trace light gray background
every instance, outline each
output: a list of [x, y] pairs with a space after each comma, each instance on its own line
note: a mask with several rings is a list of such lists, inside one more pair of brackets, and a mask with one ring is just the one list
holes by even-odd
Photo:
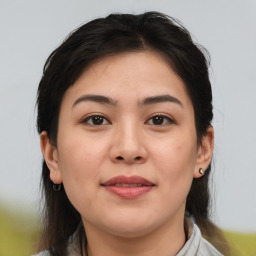
[[214, 125], [216, 134], [214, 187], [216, 209], [213, 218], [220, 226], [227, 229], [245, 231], [256, 231], [256, 169], [255, 165], [256, 151], [256, 14], [256, 0], [241, 1], [233, 0], [225, 1], [187, 0], [120, 0], [102, 1], [62, 0], [56, 1], [52, 0], [25, 0], [21, 1], [9, 0], [0, 0], [0, 178], [0, 202], [9, 204], [17, 211], [37, 211], [39, 201], [38, 196], [41, 162], [41, 154], [39, 148], [39, 140], [35, 128], [35, 108], [36, 90], [41, 76], [44, 63], [51, 51], [58, 46], [69, 32], [85, 22], [97, 17], [104, 16], [111, 12], [126, 12], [139, 13], [151, 10], [161, 11], [179, 19], [192, 34], [195, 40], [207, 48], [211, 55], [212, 61], [211, 76], [214, 98]]

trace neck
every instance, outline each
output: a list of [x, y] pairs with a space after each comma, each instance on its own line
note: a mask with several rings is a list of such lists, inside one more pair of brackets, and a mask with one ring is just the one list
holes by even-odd
[[94, 227], [84, 221], [84, 227], [85, 227], [88, 245], [88, 256], [119, 256], [123, 255], [128, 256], [151, 256], [155, 255], [168, 256], [176, 255], [181, 249], [185, 244], [184, 219], [183, 219], [173, 221], [169, 223], [166, 223], [159, 228], [148, 233], [143, 235], [130, 238], [115, 235], [105, 232]]

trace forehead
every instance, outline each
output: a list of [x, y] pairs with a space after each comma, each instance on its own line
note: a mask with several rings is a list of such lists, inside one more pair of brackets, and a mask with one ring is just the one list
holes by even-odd
[[165, 58], [158, 53], [151, 51], [142, 51], [140, 52], [128, 52], [106, 57], [99, 60], [86, 69], [74, 84], [67, 91], [64, 96], [63, 101], [70, 99], [74, 100], [83, 94], [98, 94], [121, 99], [132, 95], [134, 100], [136, 98], [142, 100], [142, 98], [157, 95], [170, 94], [178, 98], [185, 98], [182, 100], [189, 100], [184, 82], [182, 80], [171, 67]]

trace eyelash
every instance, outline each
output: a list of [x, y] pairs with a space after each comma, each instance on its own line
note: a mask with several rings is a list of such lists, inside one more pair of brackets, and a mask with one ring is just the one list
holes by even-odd
[[[151, 119], [152, 121], [153, 122], [149, 125], [159, 126], [163, 126], [167, 124], [173, 124], [176, 122], [173, 119], [165, 115], [161, 114], [156, 114], [152, 116], [146, 121], [146, 124], [148, 124]], [[154, 124], [153, 121], [154, 118], [160, 118], [165, 121], [163, 122], [165, 123], [158, 124]]]
[[[94, 115], [89, 116], [85, 118], [85, 119], [81, 122], [86, 124], [88, 125], [95, 126], [99, 126], [108, 124], [112, 124], [111, 123], [107, 118], [102, 115], [98, 114], [94, 114]], [[99, 119], [103, 120], [103, 123], [97, 124], [93, 123], [93, 118], [101, 118]], [[89, 121], [90, 119], [91, 121], [91, 122]]]
[[[167, 116], [162, 114], [156, 114], [152, 116], [144, 123], [147, 124], [157, 126], [163, 126], [167, 124], [174, 124], [175, 122], [174, 120]], [[85, 118], [82, 122], [82, 123], [93, 126], [99, 126], [104, 125], [111, 124], [111, 123], [107, 118], [102, 115], [98, 114], [94, 114], [94, 115], [89, 116]], [[161, 122], [162, 121], [164, 122], [159, 124], [154, 124], [153, 121], [154, 118], [160, 118]], [[97, 121], [97, 119], [101, 122], [97, 124], [92, 122]], [[93, 120], [93, 118], [97, 118]], [[152, 121], [150, 124], [150, 120]], [[157, 121], [156, 119], [155, 121]]]

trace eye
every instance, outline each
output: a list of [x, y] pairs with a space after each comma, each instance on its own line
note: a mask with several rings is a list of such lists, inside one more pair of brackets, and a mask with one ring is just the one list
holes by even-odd
[[167, 124], [171, 124], [175, 122], [171, 119], [171, 118], [164, 115], [156, 115], [154, 116], [149, 119], [148, 120], [146, 123], [152, 125], [158, 126], [162, 126]]
[[94, 126], [98, 126], [103, 125], [110, 124], [110, 123], [104, 116], [100, 115], [93, 115], [88, 117], [87, 117], [81, 122], [83, 123]]

